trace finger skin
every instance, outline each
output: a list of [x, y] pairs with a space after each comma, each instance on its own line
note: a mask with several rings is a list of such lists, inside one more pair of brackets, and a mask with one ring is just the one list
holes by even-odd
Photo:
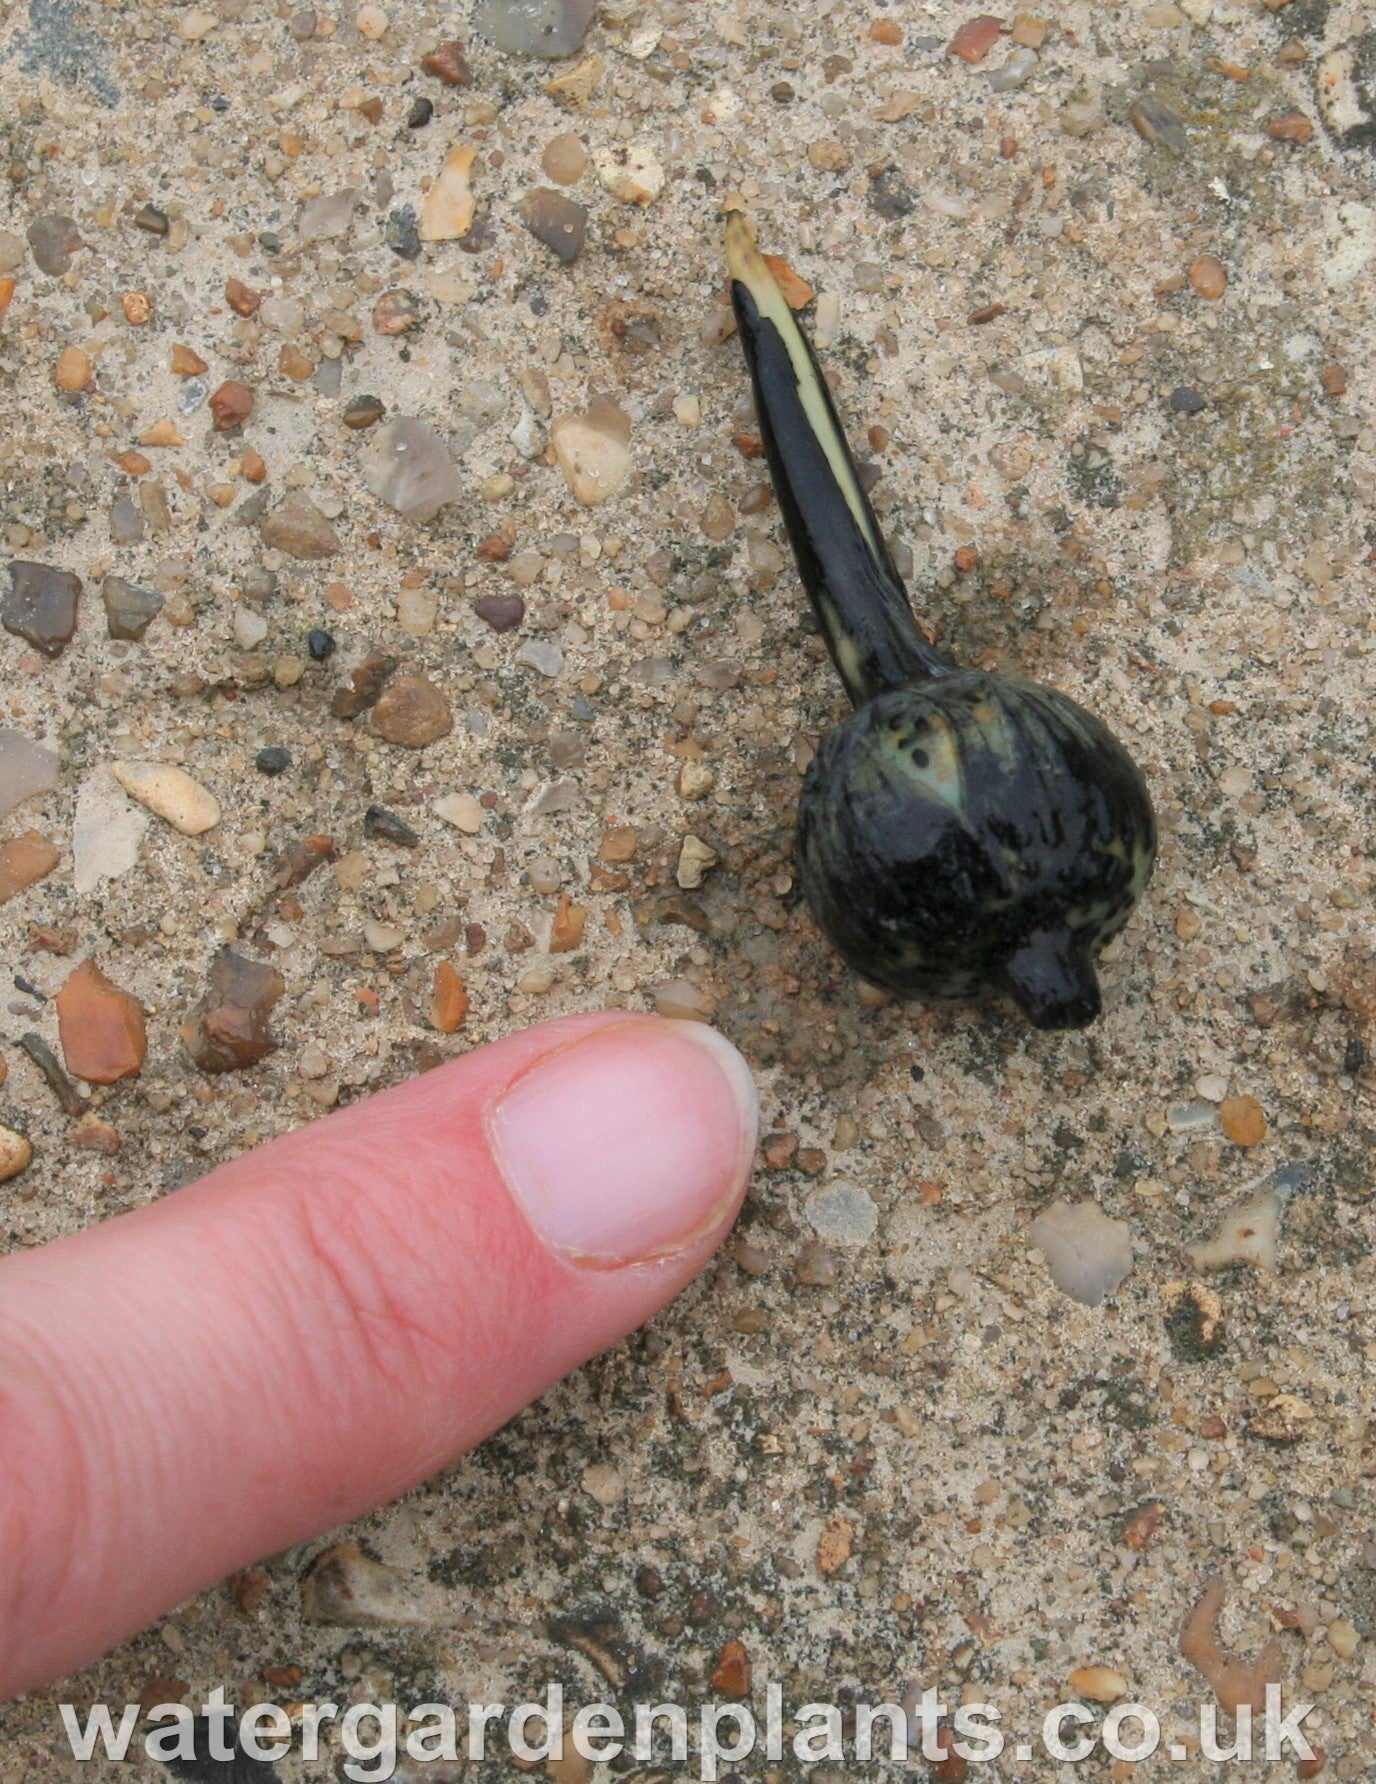
[[[0, 1264], [0, 1700], [76, 1668], [225, 1574], [384, 1503], [462, 1454], [571, 1369], [642, 1323], [700, 1270], [734, 1217], [749, 1169], [754, 1132], [721, 1138], [720, 1106], [702, 1144], [740, 1148], [725, 1198], [678, 1249], [654, 1260], [602, 1268], [549, 1249], [514, 1202], [493, 1155], [488, 1116], [505, 1091], [545, 1057], [599, 1031], [633, 1024], [635, 1045], [666, 1046], [660, 1019], [612, 1014], [562, 1019], [516, 1035], [298, 1130], [133, 1213]], [[713, 1095], [691, 1064], [683, 1095]]]

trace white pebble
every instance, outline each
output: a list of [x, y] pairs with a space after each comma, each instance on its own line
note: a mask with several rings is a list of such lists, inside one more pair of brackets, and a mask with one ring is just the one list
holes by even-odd
[[470, 794], [456, 793], [444, 796], [434, 802], [433, 808], [439, 816], [467, 835], [477, 834], [483, 826], [484, 811], [477, 798]]

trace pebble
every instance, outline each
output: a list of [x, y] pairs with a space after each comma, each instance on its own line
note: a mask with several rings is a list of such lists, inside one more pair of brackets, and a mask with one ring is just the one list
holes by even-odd
[[248, 651], [255, 649], [268, 635], [268, 622], [259, 612], [245, 604], [241, 603], [236, 605], [233, 618], [233, 629], [235, 640], [241, 649]]
[[114, 782], [108, 768], [98, 769], [79, 787], [73, 822], [73, 889], [79, 896], [90, 892], [104, 880], [119, 878], [135, 865], [148, 820], [142, 811], [131, 804]]
[[374, 331], [385, 337], [396, 337], [416, 329], [422, 320], [422, 305], [416, 294], [404, 288], [395, 288], [382, 294], [374, 306], [372, 317]]
[[58, 388], [72, 395], [83, 390], [92, 377], [94, 368], [90, 355], [80, 348], [69, 346], [60, 351], [54, 364], [53, 379]]
[[448, 87], [467, 87], [472, 85], [472, 74], [460, 43], [455, 40], [448, 40], [440, 44], [421, 58], [420, 66], [422, 71], [440, 80]]
[[308, 1621], [357, 1627], [410, 1627], [427, 1624], [431, 1618], [406, 1579], [395, 1570], [366, 1556], [355, 1542], [331, 1547], [317, 1556], [301, 1584], [301, 1612]]
[[632, 467], [629, 449], [630, 425], [627, 416], [608, 398], [595, 398], [584, 413], [558, 416], [551, 425], [550, 442], [561, 470], [575, 499], [585, 506], [596, 506], [617, 493], [629, 478]]
[[144, 1011], [137, 999], [110, 980], [89, 958], [73, 970], [57, 993], [55, 1004], [64, 1059], [69, 1074], [105, 1086], [140, 1073], [147, 1051]]
[[538, 240], [553, 251], [563, 264], [571, 264], [578, 259], [585, 245], [588, 211], [584, 206], [550, 188], [540, 187], [526, 194], [520, 202], [519, 209], [524, 226]]
[[708, 844], [697, 836], [691, 834], [684, 837], [680, 848], [675, 877], [680, 888], [684, 890], [695, 890], [702, 886], [705, 875], [718, 862], [717, 852]]
[[388, 742], [398, 746], [419, 749], [448, 734], [454, 726], [448, 702], [439, 688], [425, 676], [408, 674], [395, 677], [386, 686], [373, 709], [371, 723], [374, 732]]
[[609, 1508], [619, 1503], [625, 1497], [626, 1487], [623, 1476], [613, 1465], [606, 1463], [594, 1463], [584, 1469], [581, 1482], [584, 1492], [601, 1506]]
[[441, 797], [433, 802], [433, 808], [439, 816], [465, 834], [475, 835], [483, 828], [484, 810], [477, 798], [469, 794], [455, 793]]
[[23, 1172], [31, 1162], [33, 1155], [31, 1143], [24, 1135], [9, 1127], [0, 1125], [0, 1182], [7, 1181]]
[[35, 219], [27, 231], [27, 237], [35, 262], [44, 273], [55, 279], [67, 273], [71, 256], [83, 245], [79, 231], [73, 219], [62, 215], [44, 214]]
[[1337, 144], [1345, 149], [1376, 148], [1376, 30], [1369, 31], [1337, 47], [1321, 58], [1315, 71], [1315, 91], [1320, 114], [1326, 128]]
[[1236, 1263], [1243, 1263], [1271, 1273], [1278, 1267], [1280, 1229], [1283, 1206], [1281, 1198], [1273, 1191], [1268, 1191], [1227, 1212], [1208, 1241], [1189, 1245], [1188, 1250], [1195, 1270], [1206, 1271], [1228, 1267]]
[[860, 1185], [839, 1181], [815, 1191], [804, 1200], [803, 1211], [820, 1241], [832, 1244], [859, 1246], [869, 1242], [878, 1228], [879, 1210], [870, 1196]]
[[60, 852], [57, 847], [35, 830], [31, 829], [0, 846], [0, 906], [42, 880], [59, 864]]
[[1039, 1214], [1029, 1229], [1028, 1240], [1045, 1254], [1052, 1279], [1061, 1292], [1084, 1306], [1096, 1307], [1119, 1286], [1132, 1269], [1133, 1255], [1128, 1225], [1108, 1217], [1092, 1199], [1070, 1204], [1057, 1199]]
[[412, 103], [409, 109], [406, 122], [408, 128], [413, 130], [423, 128], [431, 122], [434, 114], [434, 104], [427, 96], [418, 96]]
[[143, 516], [126, 491], [117, 496], [111, 507], [110, 516], [110, 529], [112, 541], [117, 544], [127, 545], [140, 542], [144, 536], [145, 524]]
[[226, 947], [218, 951], [211, 964], [207, 992], [181, 1026], [180, 1037], [192, 1061], [204, 1072], [212, 1074], [247, 1068], [277, 1049], [279, 1043], [269, 1030], [270, 1012], [285, 990], [285, 981], [275, 969]]
[[753, 1679], [753, 1668], [747, 1650], [739, 1640], [731, 1639], [724, 1643], [719, 1653], [709, 1681], [714, 1693], [729, 1701], [742, 1701], [750, 1696]]
[[374, 425], [385, 414], [385, 406], [379, 398], [371, 395], [362, 395], [352, 399], [346, 404], [341, 417], [344, 425], [355, 431], [362, 430]]
[[557, 678], [562, 669], [564, 660], [562, 648], [551, 640], [527, 639], [518, 648], [515, 658], [517, 663], [551, 679]]
[[1226, 270], [1219, 259], [1212, 255], [1203, 255], [1193, 261], [1188, 270], [1189, 281], [1192, 288], [1198, 295], [1209, 301], [1216, 301], [1222, 298], [1227, 288], [1228, 282]]
[[1133, 102], [1127, 115], [1141, 138], [1150, 144], [1163, 146], [1178, 157], [1188, 154], [1189, 141], [1184, 119], [1175, 107], [1151, 94]]
[[657, 1013], [668, 1019], [709, 1021], [716, 1008], [716, 999], [687, 980], [677, 979], [654, 987], [650, 993]]
[[417, 832], [395, 813], [380, 805], [375, 804], [369, 806], [365, 812], [363, 825], [365, 837], [387, 842], [400, 847], [413, 848], [418, 847], [421, 839]]
[[577, 949], [583, 941], [587, 914], [585, 908], [571, 901], [566, 894], [561, 894], [551, 926], [549, 942], [549, 953], [556, 954], [571, 952]]
[[1273, 115], [1265, 124], [1266, 134], [1274, 140], [1299, 145], [1307, 144], [1313, 138], [1313, 125], [1305, 113], [1292, 109]]
[[363, 927], [364, 940], [369, 949], [378, 954], [389, 953], [400, 947], [405, 937], [404, 931], [396, 925], [375, 921], [367, 921]]
[[409, 519], [424, 523], [433, 519], [444, 505], [458, 500], [464, 491], [464, 482], [443, 438], [435, 429], [415, 417], [394, 417], [370, 440], [359, 466], [364, 484], [372, 494]]
[[417, 234], [420, 242], [437, 242], [458, 239], [468, 234], [476, 212], [476, 200], [470, 185], [470, 174], [478, 151], [467, 144], [456, 144], [448, 150], [439, 173], [421, 202]]
[[312, 561], [336, 555], [341, 550], [340, 542], [330, 522], [317, 505], [303, 491], [293, 491], [284, 498], [262, 523], [260, 531], [265, 544], [299, 560]]
[[[354, 187], [318, 196], [303, 205], [297, 220], [297, 234], [302, 243], [336, 239], [346, 234], [352, 225], [355, 209], [366, 202], [365, 194]], [[285, 330], [293, 333], [297, 330]]]
[[370, 41], [376, 41], [385, 35], [390, 23], [389, 15], [379, 5], [369, 3], [358, 7], [355, 16], [355, 26], [361, 36]]
[[448, 961], [441, 961], [436, 967], [431, 996], [431, 1022], [437, 1031], [445, 1034], [454, 1033], [462, 1026], [469, 1008], [469, 995], [461, 975]]
[[309, 656], [315, 662], [325, 662], [336, 650], [336, 641], [330, 633], [320, 628], [313, 628], [306, 634], [306, 643]]
[[640, 206], [650, 205], [660, 194], [665, 182], [665, 172], [652, 147], [647, 142], [634, 142], [627, 144], [609, 145], [595, 151], [594, 162], [599, 179], [610, 195], [623, 203]]
[[153, 761], [116, 761], [110, 765], [114, 777], [130, 796], [182, 834], [190, 836], [200, 835], [220, 822], [221, 808], [215, 797], [188, 773], [175, 765]]
[[515, 629], [524, 618], [525, 608], [524, 598], [516, 594], [483, 596], [475, 604], [475, 613], [494, 631], [502, 633]]
[[226, 380], [208, 397], [215, 432], [227, 432], [242, 425], [252, 412], [255, 400], [254, 394], [247, 386], [236, 380]]
[[480, 0], [473, 16], [473, 26], [489, 43], [508, 53], [554, 59], [571, 56], [582, 46], [595, 10], [596, 0]]
[[990, 15], [979, 15], [962, 23], [947, 46], [946, 55], [961, 59], [972, 65], [982, 62], [997, 42], [1005, 29], [1003, 19]]
[[1127, 1679], [1115, 1669], [1102, 1665], [1086, 1665], [1073, 1669], [1067, 1682], [1077, 1698], [1110, 1705], [1125, 1696], [1129, 1688]]
[[575, 132], [565, 132], [551, 139], [541, 154], [541, 169], [556, 185], [571, 186], [582, 178], [588, 167], [589, 159], [586, 148], [581, 138]]
[[11, 231], [0, 229], [0, 274], [14, 273], [23, 263], [26, 251], [23, 238]]
[[56, 660], [75, 633], [82, 580], [79, 576], [38, 562], [15, 560], [8, 565], [11, 587], [0, 607], [0, 624], [12, 634], [22, 637], [44, 656]]
[[397, 667], [397, 660], [384, 652], [372, 651], [358, 664], [347, 681], [336, 690], [331, 703], [331, 712], [334, 717], [347, 720], [356, 717], [376, 704], [387, 681]]
[[1219, 1120], [1225, 1134], [1236, 1146], [1250, 1148], [1260, 1144], [1266, 1137], [1268, 1126], [1264, 1111], [1255, 1097], [1248, 1094], [1224, 1099], [1219, 1110]]
[[1061, 128], [1065, 134], [1078, 138], [1083, 138], [1102, 128], [1108, 122], [1101, 98], [1073, 99], [1060, 110], [1059, 119]]
[[13, 728], [0, 726], [0, 821], [25, 800], [51, 792], [57, 787], [60, 764], [58, 755]]
[[1000, 94], [1020, 89], [1037, 69], [1040, 59], [1036, 51], [1026, 47], [1018, 47], [1013, 49], [1002, 65], [987, 75], [991, 92]]
[[267, 746], [257, 752], [254, 759], [256, 770], [269, 777], [275, 777], [282, 773], [291, 765], [292, 757], [289, 750], [280, 746]]
[[813, 1241], [803, 1245], [793, 1266], [794, 1279], [802, 1286], [828, 1288], [834, 1287], [840, 1278], [835, 1254], [819, 1242]]

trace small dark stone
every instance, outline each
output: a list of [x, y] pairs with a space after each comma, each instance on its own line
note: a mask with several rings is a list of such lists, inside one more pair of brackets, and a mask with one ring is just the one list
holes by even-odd
[[780, 81], [773, 84], [770, 88], [770, 98], [777, 104], [789, 104], [795, 96], [795, 90], [788, 81]]
[[164, 600], [156, 593], [138, 586], [119, 576], [109, 575], [102, 582], [102, 598], [106, 613], [108, 634], [111, 638], [125, 640], [141, 640], [151, 622], [163, 608]]
[[170, 226], [169, 218], [165, 213], [150, 203], [144, 205], [135, 213], [134, 220], [136, 227], [150, 234], [161, 237], [168, 234]]
[[78, 599], [82, 586], [81, 577], [37, 562], [14, 560], [9, 565], [11, 588], [0, 607], [0, 622], [6, 630], [24, 639], [49, 658], [59, 657], [76, 629]]
[[277, 233], [270, 231], [264, 231], [259, 234], [257, 238], [259, 244], [265, 252], [274, 255], [281, 252], [281, 238]]
[[494, 246], [496, 239], [496, 229], [490, 213], [481, 210], [477, 215], [467, 234], [458, 243], [461, 251], [470, 254], [476, 254]]
[[320, 628], [313, 628], [307, 633], [306, 642], [309, 654], [314, 661], [323, 662], [333, 654], [336, 648], [336, 642], [332, 635]]
[[371, 805], [365, 812], [363, 829], [366, 837], [388, 842], [401, 847], [414, 848], [420, 844], [420, 836], [397, 815], [381, 805]]
[[885, 169], [871, 184], [868, 196], [869, 205], [879, 216], [888, 220], [895, 220], [909, 215], [914, 209], [915, 199], [894, 168]]
[[413, 130], [422, 128], [429, 124], [434, 114], [433, 102], [427, 97], [421, 96], [413, 101], [407, 116], [407, 127]]
[[384, 229], [384, 238], [387, 244], [399, 257], [410, 260], [417, 259], [422, 251], [418, 231], [418, 219], [414, 206], [406, 205], [389, 211]]
[[1169, 407], [1173, 412], [1185, 415], [1195, 415], [1207, 409], [1207, 402], [1197, 391], [1190, 387], [1179, 387], [1173, 391], [1169, 400]]
[[385, 414], [385, 407], [381, 400], [371, 395], [362, 395], [352, 399], [346, 404], [342, 417], [344, 425], [354, 430], [361, 430], [375, 424]]
[[131, 544], [140, 542], [144, 536], [145, 524], [143, 515], [127, 492], [123, 492], [115, 498], [110, 511], [110, 529], [112, 541], [117, 544]]
[[516, 628], [523, 619], [525, 611], [524, 598], [517, 594], [484, 596], [475, 603], [475, 611], [495, 632], [505, 632]]
[[581, 254], [585, 242], [588, 213], [585, 207], [551, 188], [541, 187], [530, 192], [521, 200], [519, 208], [525, 226], [535, 238], [552, 250], [564, 264], [572, 264]]
[[268, 746], [258, 751], [255, 757], [255, 766], [258, 771], [269, 777], [274, 777], [281, 774], [291, 765], [292, 757], [289, 750], [281, 746]]
[[349, 680], [336, 691], [331, 704], [331, 712], [337, 719], [352, 719], [375, 705], [387, 681], [397, 666], [397, 660], [385, 653], [374, 651], [364, 658], [353, 672]]

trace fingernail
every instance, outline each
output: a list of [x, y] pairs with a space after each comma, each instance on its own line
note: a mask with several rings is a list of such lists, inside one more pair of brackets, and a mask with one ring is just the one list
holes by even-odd
[[582, 1262], [612, 1265], [653, 1258], [677, 1250], [718, 1225], [738, 1198], [752, 1161], [757, 1127], [757, 1094], [745, 1060], [726, 1039], [702, 1023], [653, 1019], [621, 1022], [573, 1041], [543, 1057], [508, 1088], [488, 1117], [493, 1148], [513, 1197], [546, 1244]]

